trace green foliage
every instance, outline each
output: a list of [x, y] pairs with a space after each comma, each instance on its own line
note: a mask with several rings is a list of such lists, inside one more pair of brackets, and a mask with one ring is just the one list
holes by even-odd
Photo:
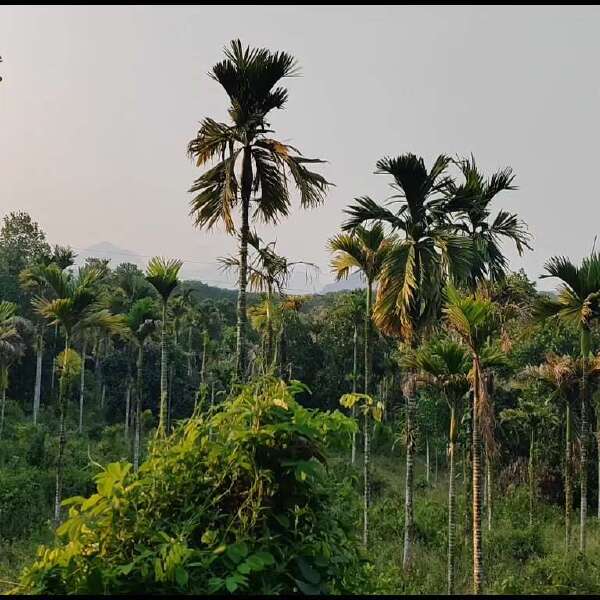
[[352, 504], [348, 483], [334, 481], [328, 473], [326, 449], [331, 439], [347, 439], [354, 428], [350, 420], [338, 413], [324, 413], [303, 409], [292, 397], [302, 389], [298, 382], [288, 386], [277, 380], [265, 379], [241, 389], [237, 397], [224, 403], [222, 411], [210, 417], [195, 416], [164, 441], [155, 441], [149, 458], [135, 477], [129, 463], [110, 463], [96, 478], [96, 493], [87, 498], [77, 497], [67, 500], [69, 518], [58, 530], [59, 539], [53, 548], [41, 547], [36, 562], [24, 572], [19, 590], [34, 593], [130, 593], [150, 589], [157, 593], [218, 593], [250, 591], [257, 593], [308, 593], [344, 591], [340, 587], [350, 571], [359, 571], [360, 561], [353, 538]]

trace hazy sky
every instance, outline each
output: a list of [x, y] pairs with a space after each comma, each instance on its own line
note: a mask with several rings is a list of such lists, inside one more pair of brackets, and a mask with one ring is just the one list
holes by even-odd
[[439, 153], [473, 154], [487, 172], [510, 164], [516, 172], [519, 190], [500, 197], [497, 206], [520, 212], [535, 237], [535, 251], [519, 259], [511, 247], [508, 251], [513, 268], [525, 267], [530, 276], [537, 277], [547, 256], [564, 253], [578, 260], [591, 249], [600, 221], [600, 203], [594, 182], [597, 175], [600, 138], [600, 7], [129, 7], [68, 7], [0, 7], [0, 73], [5, 80], [0, 84], [0, 214], [17, 209], [27, 210], [42, 225], [51, 241], [83, 248], [104, 240], [142, 255], [162, 254], [186, 259], [186, 272], [217, 281], [226, 278], [215, 269], [215, 257], [235, 251], [235, 241], [224, 234], [195, 230], [189, 217], [189, 186], [199, 172], [186, 157], [186, 147], [203, 116], [226, 119], [227, 96], [206, 74], [231, 39], [291, 52], [301, 64], [302, 77], [288, 80], [290, 99], [286, 109], [273, 115], [272, 122], [280, 138], [295, 144], [307, 155], [329, 160], [321, 172], [335, 184], [324, 207], [305, 212], [295, 210], [286, 222], [265, 232], [266, 239], [278, 239], [278, 249], [292, 258], [313, 261], [323, 267], [316, 288], [331, 281], [325, 244], [343, 219], [342, 210], [355, 196], [367, 194], [383, 200], [388, 193], [386, 177], [372, 175], [377, 158], [412, 151], [430, 160]]

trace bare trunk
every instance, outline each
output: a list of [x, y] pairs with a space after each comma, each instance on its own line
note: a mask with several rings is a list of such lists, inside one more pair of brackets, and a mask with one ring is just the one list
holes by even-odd
[[83, 344], [82, 353], [82, 361], [80, 379], [80, 387], [79, 410], [79, 425], [78, 432], [81, 434], [83, 430], [83, 418], [84, 406], [85, 384], [85, 359], [87, 351], [87, 340], [84, 340]]
[[533, 527], [533, 517], [535, 497], [535, 468], [534, 459], [535, 439], [533, 427], [530, 434], [529, 463], [528, 469], [529, 479], [529, 526]]
[[567, 400], [566, 413], [566, 432], [565, 436], [566, 440], [565, 449], [565, 531], [565, 550], [568, 551], [571, 543], [571, 520], [573, 501], [573, 494], [571, 476], [572, 448], [571, 445], [571, 421], [570, 406]]
[[[356, 394], [357, 382], [357, 378], [358, 370], [357, 372], [358, 358], [358, 328], [355, 324], [354, 331], [354, 335], [353, 340], [354, 346], [353, 369], [352, 392]], [[356, 431], [352, 435], [352, 441], [351, 462], [354, 466], [356, 454]], [[355, 418], [356, 410], [354, 406], [352, 408], [352, 417]]]
[[451, 406], [450, 425], [449, 462], [448, 520], [448, 560], [447, 573], [448, 595], [454, 594], [455, 564], [454, 548], [455, 542], [455, 489], [454, 459], [456, 435], [456, 422], [454, 406]]
[[[369, 440], [368, 417], [368, 411], [366, 411], [364, 418], [364, 430], [363, 434], [364, 440], [364, 488], [363, 492], [364, 500], [363, 537], [363, 543], [366, 548], [368, 544], [368, 515], [369, 493]], [[369, 279], [367, 287], [365, 322], [364, 359], [365, 363], [364, 382], [364, 393], [369, 395], [370, 389], [371, 351], [370, 347], [371, 331], [371, 297], [372, 295], [371, 282]]]
[[69, 335], [65, 334], [64, 360], [63, 367], [59, 383], [59, 428], [58, 453], [56, 467], [56, 483], [55, 490], [54, 521], [55, 527], [59, 525], [61, 514], [62, 488], [63, 488], [64, 451], [66, 443], [65, 416], [65, 395], [66, 379], [65, 375], [67, 356], [69, 348]]
[[241, 205], [242, 209], [240, 239], [240, 259], [239, 282], [237, 313], [236, 365], [236, 373], [238, 381], [244, 382], [246, 377], [247, 361], [246, 339], [247, 321], [247, 263], [249, 228], [249, 209], [253, 177], [252, 171], [251, 148], [246, 146], [243, 151], [243, 156], [241, 180]]
[[161, 337], [161, 367], [160, 390], [159, 422], [158, 429], [159, 435], [164, 436], [165, 434], [166, 419], [167, 399], [167, 368], [168, 370], [167, 361], [166, 326], [167, 312], [167, 303], [165, 299], [163, 301]]
[[0, 416], [0, 440], [2, 439], [4, 423], [5, 416], [6, 394], [6, 387], [4, 384], [2, 387], [1, 401]]
[[587, 457], [588, 431], [587, 408], [587, 362], [590, 351], [590, 329], [586, 327], [582, 330], [581, 337], [582, 371], [581, 386], [581, 455], [580, 459], [581, 463], [580, 484], [580, 537], [579, 548], [581, 553], [585, 553], [586, 547], [587, 498], [588, 484], [588, 475], [587, 471], [588, 463]]
[[33, 422], [36, 426], [38, 417], [40, 405], [41, 395], [42, 372], [43, 354], [43, 335], [38, 334], [36, 342], [36, 370], [33, 405]]
[[410, 569], [412, 562], [412, 550], [414, 535], [414, 515], [413, 500], [414, 478], [414, 435], [413, 431], [415, 406], [414, 390], [413, 389], [407, 398], [406, 417], [407, 442], [406, 457], [405, 496], [405, 519], [404, 536], [403, 559], [403, 569], [406, 571]]
[[143, 347], [141, 344], [138, 349], [137, 368], [136, 402], [135, 413], [134, 451], [133, 463], [134, 465], [134, 472], [137, 472], [139, 468], [140, 448], [141, 438], [141, 423], [142, 403], [143, 369]]
[[427, 433], [426, 436], [426, 480], [429, 485], [430, 482], [430, 452], [429, 439]]
[[474, 371], [473, 395], [474, 401], [472, 423], [472, 462], [473, 466], [472, 479], [473, 523], [473, 590], [475, 594], [480, 594], [482, 589], [482, 572], [483, 568], [482, 559], [481, 503], [481, 443], [478, 419], [479, 402], [480, 394], [480, 387], [483, 383], [479, 380], [481, 374], [478, 357], [474, 357], [473, 373]]
[[130, 408], [131, 384], [128, 378], [126, 387], [125, 410], [124, 433], [125, 439], [128, 440], [129, 436], [129, 430]]

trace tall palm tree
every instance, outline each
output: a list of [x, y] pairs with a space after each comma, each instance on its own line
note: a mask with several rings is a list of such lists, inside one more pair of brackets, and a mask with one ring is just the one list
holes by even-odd
[[446, 320], [449, 327], [456, 332], [471, 354], [472, 358], [471, 380], [473, 392], [472, 428], [472, 489], [473, 541], [473, 582], [475, 595], [481, 593], [483, 574], [481, 516], [481, 494], [482, 490], [481, 453], [482, 438], [489, 437], [492, 425], [490, 417], [491, 411], [486, 378], [482, 361], [482, 357], [486, 347], [490, 345], [492, 335], [497, 332], [498, 322], [495, 305], [488, 299], [479, 295], [469, 296], [462, 296], [451, 286], [447, 286], [446, 291], [447, 300], [444, 310]]
[[183, 263], [180, 260], [155, 257], [149, 261], [147, 268], [146, 277], [147, 281], [151, 284], [158, 294], [162, 302], [161, 347], [161, 386], [158, 433], [161, 437], [165, 435], [167, 396], [167, 315], [167, 309], [170, 296], [179, 284], [178, 275]]
[[583, 553], [586, 547], [586, 535], [588, 468], [588, 405], [587, 364], [591, 351], [591, 323], [600, 317], [600, 255], [594, 251], [589, 257], [583, 259], [581, 266], [577, 267], [567, 257], [552, 257], [545, 265], [546, 272], [541, 278], [555, 277], [562, 282], [556, 298], [540, 297], [534, 313], [541, 318], [555, 317], [564, 322], [576, 326], [580, 333], [580, 352], [582, 364], [580, 391], [581, 430], [580, 434], [581, 444], [581, 452], [580, 463], [581, 467], [580, 488], [581, 493], [580, 514], [580, 532], [579, 549]]
[[16, 315], [17, 307], [13, 302], [1, 301], [0, 304], [0, 400], [1, 404], [0, 413], [0, 439], [2, 438], [5, 416], [6, 394], [9, 382], [9, 370], [12, 365], [23, 356], [26, 348], [26, 338], [31, 332], [32, 327], [29, 321]]
[[288, 179], [292, 179], [298, 190], [302, 208], [313, 207], [323, 202], [329, 184], [325, 178], [309, 169], [307, 165], [324, 162], [303, 157], [297, 149], [270, 137], [273, 133], [267, 120], [271, 111], [284, 108], [288, 95], [287, 88], [280, 86], [282, 79], [298, 74], [297, 62], [289, 53], [245, 47], [236, 39], [225, 51], [225, 59], [214, 66], [210, 74], [213, 79], [222, 85], [230, 99], [229, 115], [230, 123], [218, 122], [210, 118], [204, 118], [196, 137], [188, 144], [188, 152], [199, 168], [213, 161], [217, 162], [195, 181], [190, 190], [195, 195], [191, 203], [191, 212], [196, 226], [210, 229], [221, 221], [230, 235], [236, 232], [233, 214], [234, 209], [239, 206], [241, 213], [239, 259], [240, 263], [238, 296], [236, 365], [238, 378], [244, 381], [247, 364], [246, 349], [247, 316], [246, 311], [247, 260], [251, 205], [254, 203], [253, 217], [272, 223], [288, 215], [290, 206]]
[[478, 283], [485, 280], [498, 281], [506, 276], [508, 264], [507, 258], [502, 251], [501, 244], [504, 239], [514, 243], [520, 256], [526, 248], [531, 250], [530, 241], [531, 237], [524, 222], [515, 214], [500, 210], [492, 220], [491, 203], [500, 193], [518, 189], [513, 185], [514, 175], [510, 167], [500, 170], [487, 178], [480, 172], [473, 156], [456, 161], [462, 172], [465, 180], [457, 186], [451, 179], [446, 190], [450, 209], [457, 212], [456, 227], [473, 241], [474, 255], [465, 281], [470, 289], [474, 290]]
[[59, 423], [59, 444], [57, 461], [54, 518], [56, 525], [60, 520], [60, 510], [62, 494], [64, 449], [66, 443], [65, 420], [65, 398], [67, 382], [67, 364], [73, 336], [87, 329], [101, 327], [116, 333], [124, 330], [121, 318], [100, 307], [96, 285], [103, 276], [102, 272], [94, 268], [81, 268], [77, 277], [61, 269], [58, 265], [52, 263], [38, 273], [53, 292], [53, 299], [42, 296], [37, 297], [31, 302], [36, 311], [52, 325], [62, 327], [65, 343], [63, 354], [64, 364], [60, 365], [60, 373], [58, 402], [60, 418]]
[[[455, 233], [448, 220], [452, 213], [447, 209], [448, 199], [444, 193], [450, 180], [445, 174], [451, 159], [443, 155], [439, 156], [428, 171], [423, 159], [411, 153], [394, 158], [387, 157], [378, 161], [376, 173], [393, 176], [392, 188], [398, 193], [392, 198], [396, 213], [386, 206], [381, 206], [368, 197], [359, 198], [354, 205], [345, 210], [350, 215], [343, 228], [349, 230], [368, 221], [380, 221], [388, 224], [398, 237], [391, 246], [378, 281], [377, 295], [373, 315], [374, 322], [386, 335], [394, 335], [416, 348], [418, 338], [439, 313], [444, 282], [449, 273], [463, 275], [470, 266], [471, 246], [468, 239]], [[407, 396], [406, 420], [407, 442], [405, 493], [405, 516], [403, 566], [407, 570], [411, 565], [414, 534], [414, 513], [413, 504], [415, 437], [413, 433], [415, 418], [415, 385], [405, 385]]]
[[448, 594], [454, 594], [455, 578], [455, 537], [456, 531], [455, 518], [456, 508], [455, 485], [455, 451], [458, 432], [458, 425], [462, 408], [462, 402], [470, 387], [468, 376], [471, 366], [471, 358], [466, 348], [461, 344], [451, 339], [442, 339], [425, 344], [417, 349], [411, 349], [401, 355], [400, 363], [403, 367], [417, 371], [424, 384], [429, 385], [440, 391], [448, 404], [450, 412], [448, 458], [449, 462], [448, 476], [449, 480], [448, 501], [448, 553], [447, 584]]
[[[371, 348], [372, 328], [372, 290], [375, 280], [379, 277], [393, 239], [386, 239], [384, 228], [381, 223], [377, 222], [370, 228], [360, 225], [356, 226], [350, 233], [341, 233], [329, 240], [329, 249], [333, 254], [331, 266], [338, 280], [347, 278], [354, 269], [363, 274], [367, 284], [364, 329], [364, 394], [370, 394], [370, 384], [372, 365], [372, 352]], [[364, 416], [363, 436], [364, 444], [363, 462], [364, 496], [365, 505], [364, 510], [364, 519], [367, 520], [368, 494], [368, 446], [369, 442], [368, 419], [369, 413], [365, 411]], [[363, 543], [367, 546], [367, 525], [365, 521]]]
[[137, 348], [136, 370], [137, 368], [134, 422], [133, 459], [134, 471], [137, 472], [139, 467], [141, 432], [141, 419], [143, 400], [143, 370], [144, 348], [147, 341], [157, 327], [157, 314], [155, 303], [152, 298], [147, 297], [136, 300], [126, 316], [126, 323], [128, 330], [128, 335], [134, 342]]

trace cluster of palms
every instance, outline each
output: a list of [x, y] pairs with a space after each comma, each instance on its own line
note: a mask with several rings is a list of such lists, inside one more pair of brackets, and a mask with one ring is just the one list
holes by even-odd
[[[204, 314], [188, 291], [177, 294], [181, 261], [156, 257], [150, 260], [145, 275], [133, 265], [125, 264], [111, 274], [106, 261], [92, 259], [74, 273], [74, 255], [60, 248], [51, 256], [44, 256], [20, 273], [21, 284], [32, 296], [33, 320], [27, 320], [16, 315], [16, 304], [0, 302], [0, 390], [2, 394], [0, 438], [2, 434], [10, 365], [23, 356], [28, 343], [36, 350], [36, 377], [33, 400], [33, 421], [38, 423], [42, 382], [41, 367], [49, 328], [54, 331], [54, 367], [51, 375], [58, 374], [56, 401], [58, 411], [58, 446], [54, 514], [55, 522], [60, 522], [66, 435], [66, 410], [79, 377], [79, 434], [83, 431], [86, 390], [86, 360], [94, 356], [97, 369], [112, 340], [118, 340], [127, 351], [129, 375], [127, 380], [124, 430], [127, 438], [132, 429], [131, 446], [132, 459], [136, 472], [140, 462], [145, 385], [143, 379], [145, 348], [150, 339], [158, 335], [160, 340], [161, 368], [157, 435], [163, 436], [170, 427], [171, 405], [167, 387], [173, 378], [173, 372], [169, 373], [169, 361], [172, 352], [179, 346], [180, 331], [188, 330], [187, 349], [188, 376], [192, 387], [206, 387], [207, 332], [209, 315]], [[202, 332], [201, 369], [195, 378], [193, 363], [199, 353], [196, 349], [198, 332]], [[100, 382], [98, 403], [103, 406], [105, 398], [105, 385]], [[60, 332], [64, 341], [63, 349], [57, 348], [56, 342]]]

